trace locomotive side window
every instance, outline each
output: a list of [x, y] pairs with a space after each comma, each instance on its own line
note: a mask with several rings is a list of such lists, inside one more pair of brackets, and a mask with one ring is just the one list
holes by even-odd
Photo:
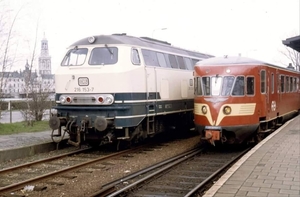
[[92, 50], [91, 55], [89, 60], [89, 64], [92, 65], [100, 65], [113, 64], [117, 63], [118, 59], [118, 49], [115, 47], [97, 47]]
[[286, 92], [289, 92], [289, 78], [290, 77], [286, 76], [286, 84], [285, 82], [286, 87], [285, 88]]
[[260, 75], [261, 81], [261, 93], [266, 93], [266, 71], [265, 70], [261, 70], [260, 74], [262, 75]]
[[169, 55], [169, 60], [172, 68], [178, 68], [178, 65], [175, 55], [173, 55], [169, 54], [168, 57]]
[[155, 52], [153, 51], [148, 50], [144, 49], [142, 49], [142, 54], [146, 65], [149, 66], [159, 66], [158, 60]]
[[131, 60], [134, 65], [140, 65], [140, 59], [139, 54], [137, 49], [132, 49], [131, 53], [132, 51], [131, 57], [132, 59]]
[[168, 67], [166, 62], [165, 57], [163, 53], [158, 53], [160, 52], [156, 53], [158, 61], [158, 62], [160, 66], [165, 68]]
[[79, 48], [79, 50], [76, 46], [76, 48], [69, 50], [65, 56], [61, 64], [63, 66], [76, 66], [84, 64], [87, 55], [88, 49], [86, 48]]
[[177, 58], [177, 60], [179, 64], [180, 69], [186, 70], [186, 66], [184, 60], [183, 61], [183, 57], [180, 56], [176, 56]]
[[284, 93], [285, 89], [284, 82], [284, 75], [280, 75], [280, 88], [281, 86], [280, 91], [282, 93]]
[[196, 59], [192, 59], [193, 65], [196, 65], [197, 62], [201, 60]]
[[224, 96], [229, 96], [231, 92], [233, 85], [234, 80], [234, 76], [225, 76], [224, 75], [223, 80], [221, 95]]
[[244, 94], [244, 88], [245, 90], [244, 83], [244, 78], [243, 76], [239, 76], [237, 77], [236, 78], [236, 79], [232, 93], [232, 95], [239, 96], [245, 95]]
[[193, 70], [194, 65], [192, 63], [190, 58], [185, 57], [183, 58], [185, 62], [185, 64], [188, 70]]
[[203, 89], [203, 95], [210, 95], [210, 77], [202, 77]]
[[254, 95], [255, 80], [255, 78], [253, 77], [247, 77], [246, 80], [246, 94], [249, 95]]

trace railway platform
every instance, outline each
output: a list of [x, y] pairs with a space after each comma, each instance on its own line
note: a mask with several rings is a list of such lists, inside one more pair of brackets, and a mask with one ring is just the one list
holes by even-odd
[[[52, 142], [51, 135], [51, 131], [41, 131], [43, 132], [22, 133], [7, 135], [0, 135], [0, 162], [17, 159], [25, 157], [34, 155], [35, 154], [49, 151], [57, 149], [58, 147], [56, 143]], [[64, 136], [64, 140], [67, 140], [68, 136]]]
[[253, 148], [228, 170], [205, 194], [204, 197], [267, 197], [300, 197], [300, 114], [296, 117], [289, 121]]

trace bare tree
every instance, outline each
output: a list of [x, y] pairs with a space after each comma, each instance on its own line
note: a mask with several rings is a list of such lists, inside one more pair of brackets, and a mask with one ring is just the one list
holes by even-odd
[[294, 50], [289, 47], [285, 47], [285, 50], [280, 52], [292, 62], [289, 63], [293, 63], [292, 64], [295, 68], [295, 70], [300, 71], [300, 53], [295, 50]]
[[23, 6], [20, 8], [14, 16], [10, 24], [9, 22], [9, 18], [6, 16], [10, 15], [8, 13], [11, 11], [7, 9], [5, 10], [4, 8], [6, 7], [4, 1], [0, 1], [0, 5], [2, 8], [4, 11], [0, 16], [0, 70], [1, 70], [0, 74], [0, 118], [1, 116], [3, 102], [1, 98], [3, 98], [5, 93], [3, 90], [6, 85], [7, 80], [6, 71], [10, 70], [15, 58], [15, 54], [11, 54], [13, 53], [12, 41], [14, 37], [13, 34], [13, 29], [15, 25], [18, 16], [23, 7]]

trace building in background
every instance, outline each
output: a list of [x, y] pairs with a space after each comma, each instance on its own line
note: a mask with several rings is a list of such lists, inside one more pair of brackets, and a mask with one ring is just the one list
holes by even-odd
[[29, 90], [29, 95], [35, 92], [48, 92], [51, 98], [54, 96], [55, 89], [55, 85], [54, 74], [51, 73], [51, 57], [49, 54], [48, 44], [48, 40], [44, 37], [41, 41], [41, 49], [40, 54], [38, 60], [38, 69], [31, 69], [27, 59], [24, 70], [9, 72], [0, 72], [0, 76], [3, 76], [2, 87], [0, 90], [0, 97], [5, 98], [26, 98], [26, 84], [28, 84]]

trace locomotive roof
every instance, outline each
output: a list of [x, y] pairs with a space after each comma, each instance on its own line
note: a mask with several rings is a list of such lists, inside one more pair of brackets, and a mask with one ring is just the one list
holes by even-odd
[[101, 35], [93, 36], [95, 39], [94, 43], [89, 43], [88, 38], [89, 37], [80, 40], [72, 44], [70, 47], [74, 46], [83, 45], [104, 44], [110, 45], [111, 44], [125, 44], [138, 46], [152, 48], [165, 51], [182, 54], [195, 57], [204, 58], [213, 57], [212, 55], [206, 54], [177, 47], [172, 46], [170, 43], [163, 41], [157, 40], [152, 38], [144, 37], [139, 37], [129, 36], [125, 34], [114, 34], [110, 35]]
[[271, 64], [269, 63], [254, 59], [246, 57], [236, 56], [227, 57], [229, 56], [224, 56], [222, 57], [216, 57], [205, 59], [201, 61], [198, 61], [195, 66], [212, 66], [212, 65], [216, 66], [220, 66], [225, 65], [223, 66], [230, 65], [243, 65], [241, 66], [250, 65], [265, 65], [279, 68], [280, 69], [286, 70], [294, 72], [299, 73], [299, 72], [292, 69], [289, 69]]

